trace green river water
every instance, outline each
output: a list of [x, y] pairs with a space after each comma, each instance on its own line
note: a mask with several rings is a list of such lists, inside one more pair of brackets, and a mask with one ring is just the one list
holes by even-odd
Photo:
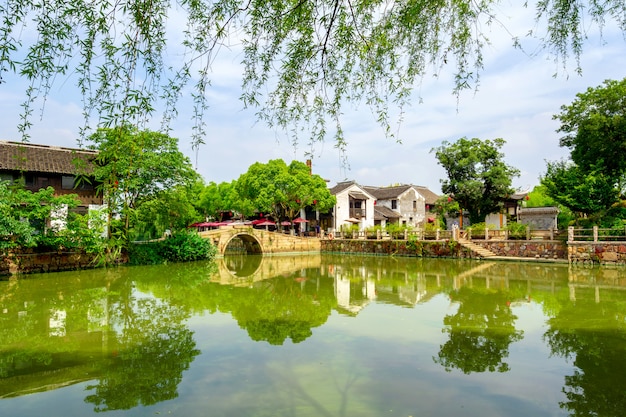
[[571, 268], [566, 265], [461, 260], [322, 255], [270, 257], [235, 256], [209, 263], [103, 269], [34, 275], [0, 281], [0, 417], [167, 416], [269, 416], [414, 416], [626, 416], [626, 268]]

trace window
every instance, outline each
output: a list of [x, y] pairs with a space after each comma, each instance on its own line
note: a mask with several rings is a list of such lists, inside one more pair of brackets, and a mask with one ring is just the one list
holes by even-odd
[[417, 201], [415, 200], [413, 200], [413, 210], [417, 210]]
[[8, 174], [2, 173], [4, 174], [0, 174], [0, 181], [7, 181], [11, 182], [15, 179], [14, 178], [12, 174]]
[[36, 178], [34, 175], [30, 174], [26, 174], [24, 177], [24, 185], [28, 187], [34, 187], [36, 184]]
[[391, 208], [395, 210], [396, 208], [397, 210], [397, 200], [391, 200]]
[[74, 187], [74, 177], [72, 176], [62, 176], [62, 189], [66, 190], [73, 189]]

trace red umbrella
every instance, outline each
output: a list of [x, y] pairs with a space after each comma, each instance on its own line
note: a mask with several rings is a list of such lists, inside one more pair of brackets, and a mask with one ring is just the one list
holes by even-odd
[[303, 218], [299, 217], [295, 219], [294, 218], [293, 223], [304, 223], [309, 221]]
[[277, 224], [274, 222], [269, 220], [265, 220], [261, 222], [254, 224], [257, 226], [274, 226]]
[[289, 221], [285, 221], [281, 222], [281, 225], [284, 226], [290, 226], [291, 224], [291, 222]]

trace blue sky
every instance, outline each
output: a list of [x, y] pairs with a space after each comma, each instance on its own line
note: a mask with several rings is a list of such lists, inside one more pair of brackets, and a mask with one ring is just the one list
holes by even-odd
[[[615, 26], [607, 26], [602, 40], [594, 32], [590, 32], [581, 61], [583, 76], [576, 75], [574, 62], [570, 62], [566, 70], [541, 51], [531, 54], [512, 48], [510, 34], [495, 30], [490, 36], [493, 44], [485, 50], [485, 66], [477, 92], [467, 91], [458, 100], [452, 93], [453, 84], [451, 74], [445, 70], [436, 77], [427, 76], [416, 90], [411, 108], [407, 109], [400, 130], [401, 144], [386, 138], [367, 107], [345, 107], [343, 125], [348, 145], [348, 167], [344, 166], [332, 139], [315, 147], [312, 170], [333, 184], [349, 178], [365, 185], [383, 186], [399, 183], [409, 183], [426, 186], [435, 192], [440, 193], [440, 180], [446, 175], [430, 151], [446, 140], [450, 142], [464, 136], [485, 139], [504, 138], [507, 143], [503, 149], [506, 163], [520, 170], [521, 175], [513, 180], [514, 187], [522, 189], [531, 188], [539, 183], [539, 177], [545, 170], [545, 160], [557, 160], [567, 156], [568, 151], [559, 147], [558, 123], [551, 118], [559, 112], [560, 106], [570, 104], [578, 93], [601, 84], [605, 79], [621, 79], [626, 76], [626, 40]], [[213, 66], [213, 86], [210, 92], [206, 142], [196, 154], [190, 147], [191, 122], [183, 110], [174, 125], [172, 135], [178, 138], [180, 149], [187, 154], [206, 181], [231, 181], [246, 171], [251, 164], [281, 158], [288, 162], [294, 159], [303, 160], [309, 146], [294, 147], [284, 133], [275, 131], [256, 121], [253, 109], [244, 110], [240, 100], [240, 69], [237, 63], [242, 57], [235, 52], [222, 54]], [[81, 122], [81, 109], [75, 87], [70, 79], [57, 80], [51, 91], [42, 120], [37, 116], [30, 132], [32, 143], [74, 147]], [[9, 75], [8, 82], [0, 85], [0, 140], [20, 140], [16, 127], [24, 89], [23, 81]], [[532, 12], [524, 11], [524, 16], [512, 13], [513, 18], [505, 21], [510, 32], [524, 35]], [[526, 49], [534, 47], [529, 42]]]

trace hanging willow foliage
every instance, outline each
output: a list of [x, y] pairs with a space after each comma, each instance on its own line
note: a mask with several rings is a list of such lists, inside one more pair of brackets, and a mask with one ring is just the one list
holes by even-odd
[[[201, 144], [205, 134], [204, 115], [208, 108], [207, 95], [212, 76], [211, 65], [222, 48], [236, 45], [243, 48], [242, 103], [257, 108], [259, 118], [273, 127], [288, 129], [295, 135], [304, 131], [312, 142], [333, 136], [339, 149], [345, 146], [340, 120], [341, 107], [350, 102], [365, 103], [371, 108], [387, 136], [394, 137], [394, 122], [427, 71], [437, 72], [450, 65], [455, 73], [454, 93], [477, 86], [483, 65], [483, 48], [489, 41], [486, 35], [489, 25], [498, 23], [499, 2], [494, 0], [176, 0], [6, 0], [0, 4], [0, 82], [16, 74], [28, 80], [18, 129], [26, 141], [37, 101], [45, 101], [53, 84], [74, 76], [83, 101], [85, 123], [81, 133], [85, 138], [89, 129], [133, 124], [141, 127], [155, 116], [156, 109], [163, 109], [163, 131], [176, 116], [181, 95], [193, 100], [194, 147]], [[545, 27], [542, 45], [562, 63], [574, 58], [577, 67], [589, 23], [602, 27], [610, 20], [626, 33], [626, 3], [622, 0], [542, 0], [535, 3], [537, 27]], [[163, 63], [173, 43], [178, 66]], [[400, 112], [391, 117], [390, 106]], [[172, 18], [183, 15], [182, 23]], [[97, 126], [89, 126], [95, 118]]]

